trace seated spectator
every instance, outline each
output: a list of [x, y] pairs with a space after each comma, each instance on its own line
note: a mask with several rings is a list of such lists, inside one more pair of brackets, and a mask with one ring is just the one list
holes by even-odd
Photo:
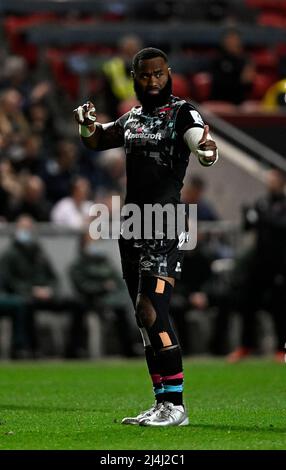
[[0, 98], [0, 134], [12, 140], [13, 144], [15, 140], [15, 136], [25, 137], [30, 131], [28, 122], [25, 117], [22, 111], [23, 97], [17, 90], [11, 88], [2, 91]]
[[103, 188], [118, 194], [123, 195], [125, 188], [125, 177], [126, 179], [125, 164], [126, 164], [124, 151], [118, 147], [114, 149], [108, 150], [101, 154], [98, 158], [97, 163], [98, 169], [102, 171], [102, 180], [101, 185]]
[[2, 281], [4, 291], [8, 294], [16, 295], [25, 301], [27, 308], [28, 322], [27, 327], [29, 347], [32, 353], [36, 354], [40, 349], [40, 345], [37, 340], [35, 324], [35, 315], [38, 310], [45, 310], [59, 312], [66, 312], [70, 313], [72, 321], [71, 328], [71, 340], [67, 350], [75, 352], [81, 350], [85, 339], [82, 320], [84, 312], [83, 306], [76, 299], [60, 296], [59, 283], [57, 275], [53, 266], [36, 237], [36, 228], [31, 217], [23, 215], [17, 220], [15, 234], [13, 239], [1, 258], [0, 267], [0, 274]]
[[41, 176], [46, 185], [46, 191], [47, 199], [53, 204], [65, 197], [69, 196], [72, 180], [79, 174], [78, 157], [78, 149], [74, 142], [66, 139], [62, 139], [57, 143], [56, 158], [45, 161], [39, 176]]
[[247, 56], [242, 43], [240, 34], [236, 30], [232, 29], [225, 32], [222, 40], [220, 52], [214, 61], [212, 68], [212, 80], [211, 95], [210, 99], [220, 101], [226, 101], [238, 105], [248, 98], [252, 88], [255, 74], [255, 69], [254, 65]]
[[197, 221], [214, 221], [219, 219], [215, 209], [209, 201], [205, 200], [203, 196], [205, 191], [206, 185], [204, 179], [197, 175], [193, 175], [187, 179], [184, 185], [182, 192], [182, 201], [187, 204], [197, 204]]
[[16, 170], [19, 172], [23, 171], [24, 173], [39, 174], [43, 165], [43, 161], [45, 160], [46, 153], [41, 136], [36, 134], [31, 134], [24, 139], [23, 145], [24, 151], [22, 160], [18, 161], [16, 165], [14, 164], [14, 168], [16, 166]]
[[52, 149], [54, 140], [58, 137], [58, 133], [55, 127], [55, 118], [54, 120], [48, 106], [43, 103], [35, 103], [28, 107], [28, 111], [27, 113], [30, 126], [32, 133], [37, 136], [41, 138], [43, 145], [45, 149]]
[[21, 199], [23, 192], [22, 185], [14, 170], [10, 161], [6, 159], [0, 162], [0, 216], [4, 221], [10, 219], [12, 213], [10, 213], [12, 205], [18, 203]]
[[82, 235], [79, 255], [70, 268], [70, 278], [77, 293], [85, 304], [88, 310], [93, 310], [99, 314], [103, 319], [106, 311], [111, 309], [115, 314], [119, 337], [121, 342], [121, 346], [122, 354], [129, 357], [137, 354], [134, 343], [133, 333], [128, 315], [127, 295], [124, 292], [124, 284], [120, 276], [110, 261], [105, 251], [101, 249], [99, 241], [91, 239], [90, 234], [87, 232]]
[[[1, 184], [1, 181], [0, 184], [0, 223], [2, 224], [7, 222], [7, 220], [10, 216], [9, 208], [10, 200], [9, 194]], [[1, 169], [0, 171], [1, 173]], [[0, 177], [1, 179], [1, 175]]]
[[45, 80], [35, 83], [34, 78], [30, 72], [25, 58], [17, 55], [8, 55], [4, 62], [2, 76], [0, 82], [0, 89], [12, 88], [18, 91], [23, 97], [23, 102], [22, 104], [25, 109], [32, 103], [38, 102], [45, 98], [45, 97], [50, 91], [50, 84]]
[[18, 295], [6, 293], [1, 284], [0, 289], [0, 317], [7, 317], [11, 319], [12, 325], [11, 347], [9, 353], [9, 357], [16, 359], [27, 359], [30, 355], [29, 347], [30, 347], [29, 339], [27, 327], [28, 323], [28, 318], [27, 305], [23, 297]]
[[28, 69], [26, 60], [22, 57], [15, 55], [8, 55], [3, 64], [2, 74], [1, 72], [0, 87], [2, 89], [13, 88], [25, 96], [29, 93], [31, 85], [31, 81], [28, 77]]
[[51, 211], [51, 221], [56, 224], [76, 229], [80, 229], [84, 227], [89, 220], [89, 211], [93, 203], [90, 199], [90, 185], [88, 180], [82, 177], [78, 177], [72, 182], [70, 195], [58, 201]]
[[23, 214], [26, 214], [32, 217], [35, 221], [40, 222], [46, 222], [50, 220], [50, 215], [51, 205], [45, 198], [44, 190], [45, 190], [43, 181], [37, 175], [27, 176], [24, 186], [23, 194], [21, 200], [11, 208], [9, 220], [13, 221]]

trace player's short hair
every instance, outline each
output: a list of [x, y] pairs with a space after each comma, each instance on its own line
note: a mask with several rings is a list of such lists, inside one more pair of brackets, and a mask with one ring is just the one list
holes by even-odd
[[146, 60], [155, 58], [160, 57], [162, 57], [166, 63], [168, 63], [168, 59], [166, 54], [161, 50], [156, 48], [150, 47], [140, 50], [134, 57], [132, 63], [132, 68], [134, 72], [138, 69], [139, 63], [142, 60]]

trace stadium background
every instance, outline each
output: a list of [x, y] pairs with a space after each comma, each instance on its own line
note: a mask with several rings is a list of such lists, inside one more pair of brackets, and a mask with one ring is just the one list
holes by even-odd
[[[206, 240], [206, 249], [212, 253], [212, 268], [216, 275], [224, 274], [241, 246], [249, 242], [249, 235], [242, 231], [242, 206], [251, 204], [265, 192], [264, 171], [269, 168], [285, 169], [285, 142], [282, 137], [285, 126], [285, 86], [286, 60], [285, 38], [286, 6], [284, 1], [251, 0], [157, 1], [104, 1], [3, 0], [0, 4], [1, 26], [1, 64], [0, 153], [1, 216], [0, 251], [3, 256], [13, 236], [16, 221], [20, 214], [30, 210], [35, 218], [39, 239], [59, 276], [62, 295], [74, 293], [68, 274], [69, 266], [78, 254], [78, 239], [85, 220], [72, 222], [55, 213], [54, 209], [60, 199], [70, 197], [70, 187], [75, 175], [81, 175], [91, 187], [87, 200], [110, 203], [111, 194], [124, 194], [124, 158], [121, 151], [110, 151], [105, 159], [100, 153], [92, 155], [80, 144], [72, 111], [81, 101], [91, 98], [97, 105], [99, 121], [109, 121], [124, 112], [134, 100], [125, 90], [120, 98], [114, 96], [105, 67], [110, 60], [121, 56], [125, 38], [129, 35], [131, 52], [135, 41], [161, 48], [168, 53], [174, 76], [174, 93], [196, 102], [219, 146], [221, 157], [215, 168], [204, 170], [192, 157], [188, 172], [203, 178], [206, 187], [204, 197], [217, 213], [214, 221], [199, 221], [199, 227]], [[232, 100], [215, 99], [212, 95], [213, 63], [219, 52], [222, 34], [233, 29], [240, 31], [244, 56], [252, 64], [254, 71], [251, 82], [239, 103], [234, 93]], [[70, 322], [68, 312], [58, 313], [38, 312], [36, 318], [40, 357], [62, 357]], [[88, 335], [86, 356], [95, 358], [104, 355], [121, 354], [112, 310], [104, 320], [95, 309], [87, 314]], [[190, 308], [186, 320], [190, 343], [189, 354], [210, 353], [209, 344], [216, 315], [216, 310], [201, 312]], [[259, 319], [259, 347], [261, 353], [270, 353], [275, 350], [275, 339], [270, 316], [264, 312]], [[12, 318], [3, 311], [0, 318], [1, 358], [9, 358], [11, 354]], [[116, 271], [120, 265], [115, 241], [102, 244]], [[234, 316], [230, 336], [230, 349], [239, 343], [239, 317]], [[279, 81], [283, 82], [278, 91], [266, 99], [268, 90]], [[130, 304], [129, 319], [134, 329], [134, 344], [138, 341]], [[31, 205], [25, 204], [30, 196]]]

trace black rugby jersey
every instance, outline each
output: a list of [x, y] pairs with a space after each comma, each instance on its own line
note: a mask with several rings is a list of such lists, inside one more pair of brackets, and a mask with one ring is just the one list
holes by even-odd
[[168, 104], [155, 109], [150, 113], [145, 113], [141, 106], [134, 107], [113, 124], [117, 139], [124, 147], [126, 156], [127, 191], [125, 203], [133, 203], [139, 206], [148, 203], [153, 204], [158, 203], [164, 205], [168, 203], [180, 203], [180, 193], [189, 159], [190, 151], [183, 138], [184, 133], [190, 128], [199, 127], [203, 129], [204, 123], [201, 116], [191, 104], [172, 95]]

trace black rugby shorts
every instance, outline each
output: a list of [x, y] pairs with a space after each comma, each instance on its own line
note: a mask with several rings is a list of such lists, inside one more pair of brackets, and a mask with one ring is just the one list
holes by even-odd
[[185, 251], [178, 248], [178, 239], [165, 239], [137, 240], [133, 239], [127, 240], [121, 237], [119, 240], [119, 247], [123, 274], [123, 278], [127, 278], [134, 273], [134, 275], [167, 276], [179, 279], [181, 275], [181, 269]]

